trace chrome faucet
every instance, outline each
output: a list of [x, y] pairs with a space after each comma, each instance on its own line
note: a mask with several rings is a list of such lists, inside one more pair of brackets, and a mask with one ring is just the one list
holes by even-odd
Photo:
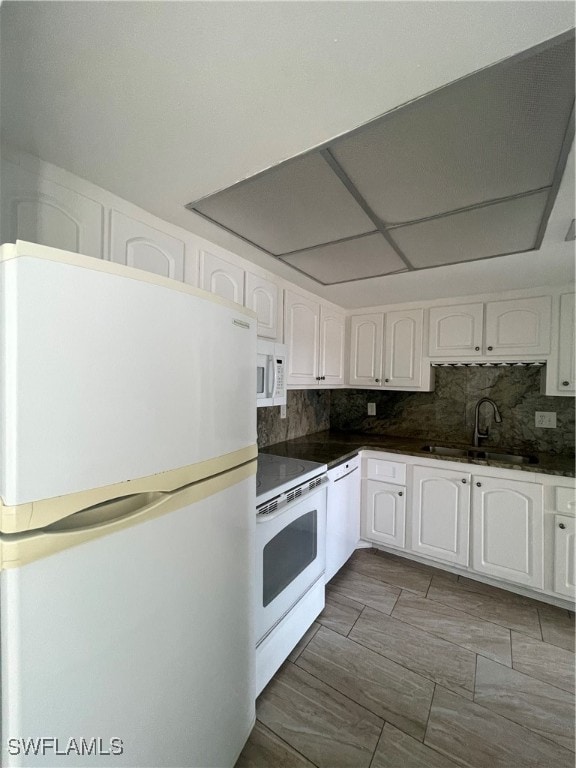
[[494, 413], [494, 420], [497, 424], [502, 422], [502, 418], [498, 408], [494, 401], [486, 397], [482, 397], [477, 403], [475, 407], [475, 415], [474, 430], [473, 443], [474, 447], [478, 447], [480, 438], [488, 438], [488, 428], [486, 428], [486, 432], [481, 432], [479, 426], [479, 420], [480, 408], [483, 403], [488, 403], [492, 406]]

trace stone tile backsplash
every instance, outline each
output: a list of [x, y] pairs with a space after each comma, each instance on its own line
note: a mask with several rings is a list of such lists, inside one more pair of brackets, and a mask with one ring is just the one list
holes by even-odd
[[257, 409], [257, 423], [258, 445], [260, 449], [275, 443], [312, 433], [330, 429], [330, 390], [288, 390], [287, 395], [287, 419], [280, 419], [280, 406], [263, 407]]
[[[545, 396], [540, 394], [540, 368], [436, 368], [436, 391], [425, 393], [372, 391], [360, 390], [332, 390], [330, 405], [330, 429], [405, 437], [420, 437], [427, 442], [472, 444], [475, 405], [479, 398], [486, 396], [496, 401], [502, 417], [502, 423], [495, 424], [490, 406], [482, 405], [480, 425], [483, 429], [488, 422], [489, 436], [482, 444], [494, 447], [551, 453], [574, 453], [575, 427], [574, 398]], [[557, 429], [538, 428], [534, 426], [534, 411], [552, 411], [557, 413]], [[367, 402], [376, 402], [376, 417], [367, 416]]]

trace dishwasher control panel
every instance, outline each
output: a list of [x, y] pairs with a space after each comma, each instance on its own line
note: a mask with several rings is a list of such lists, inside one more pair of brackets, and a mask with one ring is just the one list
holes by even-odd
[[358, 456], [355, 456], [344, 462], [329, 470], [329, 478], [332, 482], [342, 478], [354, 470], [359, 468], [360, 460]]

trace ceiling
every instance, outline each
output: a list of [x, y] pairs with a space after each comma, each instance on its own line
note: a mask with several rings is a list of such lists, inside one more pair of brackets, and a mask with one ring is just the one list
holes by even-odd
[[[516, 55], [569, 31], [575, 22], [573, 2], [351, 2], [4, 2], [0, 8], [1, 48], [1, 108], [3, 141], [71, 171], [173, 223], [185, 227], [344, 307], [432, 297], [449, 283], [456, 295], [501, 287], [525, 287], [525, 282], [565, 279], [569, 254], [563, 239], [573, 215], [573, 185], [565, 175], [551, 214], [548, 209], [560, 178], [554, 172], [566, 122], [566, 93], [558, 94], [558, 59], [546, 66]], [[243, 240], [208, 220], [210, 199], [226, 203], [227, 227], [241, 233]], [[503, 125], [514, 125], [515, 142], [500, 139]], [[481, 257], [519, 250], [530, 252], [477, 261]], [[478, 96], [491, 92], [487, 109], [478, 109]], [[260, 212], [248, 231], [245, 212]], [[203, 216], [184, 207], [192, 201]], [[443, 215], [463, 206], [467, 211]]]

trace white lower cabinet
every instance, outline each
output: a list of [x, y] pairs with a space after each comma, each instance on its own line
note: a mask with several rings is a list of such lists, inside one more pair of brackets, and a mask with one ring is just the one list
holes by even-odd
[[472, 559], [472, 569], [478, 572], [539, 589], [543, 588], [543, 486], [537, 483], [478, 476], [474, 476], [472, 503], [473, 514]]
[[554, 538], [554, 591], [575, 600], [576, 594], [576, 519], [572, 516], [560, 515], [556, 514], [554, 518], [555, 533]]
[[400, 548], [405, 548], [406, 496], [406, 487], [369, 479], [365, 479], [364, 483], [362, 504], [361, 535], [364, 539]]
[[442, 469], [431, 466], [414, 466], [412, 484], [412, 531], [411, 550], [417, 553], [435, 558], [450, 563], [461, 565], [468, 565], [468, 546], [470, 507], [470, 474], [465, 471]]

